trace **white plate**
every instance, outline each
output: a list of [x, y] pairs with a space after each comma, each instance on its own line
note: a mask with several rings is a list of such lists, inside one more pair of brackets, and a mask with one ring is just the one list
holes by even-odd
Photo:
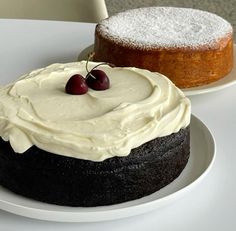
[[[202, 86], [190, 88], [180, 89], [186, 94], [184, 95], [189, 96], [201, 94], [208, 93], [220, 90], [230, 86], [234, 84], [236, 84], [236, 58], [234, 60], [234, 66], [231, 72], [223, 78], [215, 82]], [[83, 60], [87, 60], [88, 54], [93, 51], [94, 45], [90, 45], [90, 46], [86, 48], [80, 53], [78, 57], [78, 61]], [[236, 44], [234, 44], [234, 57], [236, 57], [236, 48]]]
[[191, 151], [190, 158], [187, 165], [184, 170], [178, 178], [170, 184], [157, 192], [137, 200], [110, 206], [105, 206], [88, 208], [76, 207], [69, 207], [53, 205], [32, 200], [15, 194], [1, 187], [0, 188], [0, 208], [9, 212], [20, 215], [33, 218], [45, 220], [65, 222], [90, 222], [119, 219], [144, 213], [155, 209], [159, 209], [183, 195], [199, 183], [204, 178], [211, 168], [215, 155], [215, 144], [213, 136], [208, 129], [199, 119], [192, 115], [191, 120]]

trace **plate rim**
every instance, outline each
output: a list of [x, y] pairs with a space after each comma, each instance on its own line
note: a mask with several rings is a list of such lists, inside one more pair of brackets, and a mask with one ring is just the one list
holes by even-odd
[[[186, 96], [191, 96], [209, 93], [213, 92], [218, 91], [236, 84], [236, 74], [234, 75], [234, 71], [236, 72], [236, 58], [234, 58], [233, 63], [233, 67], [232, 69], [227, 75], [220, 79], [212, 83], [197, 87], [187, 88], [180, 88]], [[91, 44], [82, 50], [79, 54], [77, 58], [77, 61], [81, 61], [87, 58], [84, 57], [90, 52], [92, 52], [94, 47], [94, 44]], [[233, 47], [233, 56], [236, 57], [236, 45], [234, 42]]]
[[[211, 154], [208, 153], [208, 157], [209, 159], [207, 164], [201, 172], [199, 176], [185, 186], [174, 192], [169, 193], [169, 194], [153, 200], [132, 205], [132, 201], [123, 203], [116, 205], [95, 207], [85, 208], [81, 208], [85, 211], [78, 211], [78, 207], [71, 207], [52, 205], [45, 203], [32, 200], [13, 193], [5, 189], [1, 185], [0, 190], [0, 209], [1, 209], [14, 214], [26, 217], [31, 218], [48, 221], [67, 222], [96, 222], [114, 220], [125, 218], [142, 214], [159, 208], [165, 205], [165, 202], [171, 202], [174, 198], [178, 198], [186, 192], [190, 190], [195, 186], [208, 174], [214, 163], [216, 154], [216, 145], [214, 137], [207, 126], [202, 122], [199, 118], [192, 114], [191, 117], [191, 123], [194, 123], [198, 125], [202, 131], [208, 135], [208, 141], [206, 141], [206, 144], [211, 145]], [[38, 208], [36, 208], [25, 205], [16, 204], [12, 202], [2, 200], [1, 195], [2, 189], [15, 198], [19, 198], [23, 201], [36, 203], [40, 205]], [[44, 206], [53, 208], [50, 210], [46, 210]], [[129, 215], [123, 212], [126, 210], [129, 210]], [[135, 200], [133, 200], [137, 202], [143, 198]], [[55, 210], [56, 207], [60, 210]], [[129, 202], [131, 205], [129, 206]]]

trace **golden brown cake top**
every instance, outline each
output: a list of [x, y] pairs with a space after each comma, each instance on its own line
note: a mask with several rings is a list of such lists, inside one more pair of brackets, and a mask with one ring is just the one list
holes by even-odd
[[213, 48], [217, 48], [219, 40], [232, 35], [232, 27], [230, 23], [215, 14], [199, 10], [187, 8], [163, 7], [149, 7], [145, 8], [139, 8], [119, 13], [100, 22], [97, 27], [97, 31], [103, 36], [116, 43], [131, 47], [142, 49], [163, 48], [185, 48], [198, 49], [204, 47]]

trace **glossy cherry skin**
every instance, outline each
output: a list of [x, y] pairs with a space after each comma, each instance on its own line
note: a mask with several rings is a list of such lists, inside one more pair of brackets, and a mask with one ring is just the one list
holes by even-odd
[[93, 69], [92, 71], [87, 74], [86, 78], [86, 82], [88, 86], [89, 87], [95, 90], [105, 90], [109, 88], [110, 87], [110, 83], [109, 79], [104, 71], [97, 69]]
[[82, 76], [78, 74], [76, 74], [71, 77], [70, 78], [67, 83], [65, 87], [65, 89], [66, 93], [74, 95], [81, 95], [87, 93], [88, 89], [88, 87], [85, 81], [85, 78]]

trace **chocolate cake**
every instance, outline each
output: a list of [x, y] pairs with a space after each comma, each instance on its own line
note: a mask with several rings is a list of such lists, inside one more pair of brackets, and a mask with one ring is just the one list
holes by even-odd
[[189, 158], [189, 128], [185, 128], [175, 134], [152, 140], [137, 148], [133, 149], [128, 157], [116, 157], [105, 160], [101, 162], [96, 162], [61, 156], [46, 152], [34, 146], [21, 155], [14, 152], [9, 143], [1, 140], [0, 145], [0, 181], [3, 186], [18, 194], [41, 201], [60, 205], [75, 206], [95, 206], [115, 204], [140, 198], [157, 191], [177, 178], [184, 168]]
[[[187, 164], [190, 153], [190, 133], [189, 129], [190, 117], [190, 101], [168, 79], [161, 75], [136, 68], [112, 68], [108, 66], [100, 67], [109, 77], [111, 85], [109, 89], [103, 91], [89, 90], [85, 95], [71, 95], [66, 93], [64, 89], [69, 77], [77, 73], [86, 75], [85, 62], [65, 64], [55, 64], [24, 76], [19, 80], [0, 89], [0, 136], [0, 184], [13, 192], [23, 196], [44, 202], [60, 205], [89, 207], [116, 204], [140, 198], [155, 192], [177, 178]], [[98, 63], [89, 63], [89, 69], [95, 67]]]

